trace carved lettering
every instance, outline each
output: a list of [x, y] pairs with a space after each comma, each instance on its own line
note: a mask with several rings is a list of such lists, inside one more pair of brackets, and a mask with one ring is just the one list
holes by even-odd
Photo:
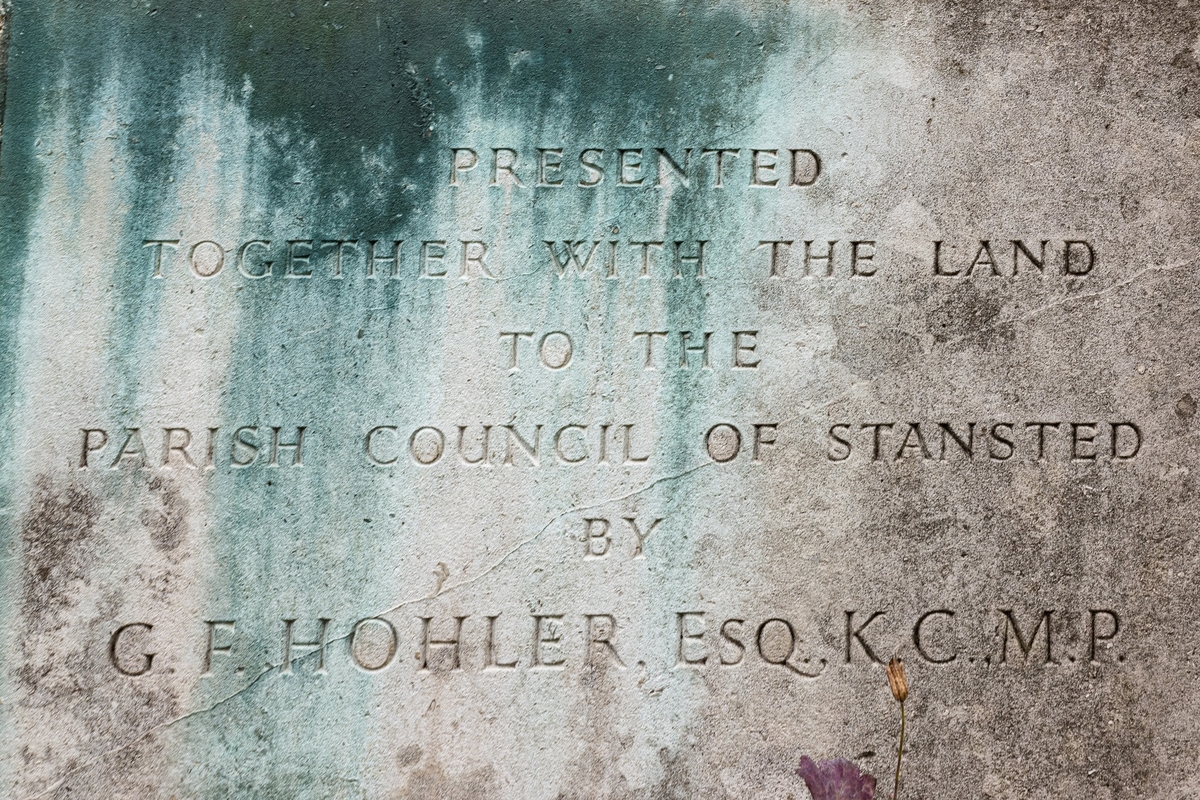
[[878, 618], [884, 616], [884, 612], [875, 612], [869, 615], [864, 622], [856, 627], [854, 617], [857, 611], [845, 611], [845, 663], [852, 663], [852, 646], [855, 641], [870, 660], [877, 663], [883, 663], [862, 635], [869, 625]]
[[[123, 625], [114, 632], [110, 638], [108, 651], [110, 663], [122, 675], [133, 677], [143, 675], [151, 671], [156, 652], [143, 652], [137, 655], [133, 664], [126, 654], [127, 649], [124, 645], [123, 639], [138, 639], [138, 631], [150, 632], [153, 628], [152, 624], [138, 622]], [[139, 645], [133, 644], [131, 648], [136, 649]]]
[[280, 670], [280, 674], [287, 675], [294, 673], [292, 667], [294, 655], [297, 651], [304, 651], [308, 654], [315, 652], [317, 656], [317, 665], [314, 671], [317, 674], [326, 674], [326, 649], [328, 625], [331, 620], [327, 618], [318, 618], [318, 632], [316, 640], [310, 641], [294, 641], [293, 627], [297, 619], [284, 619], [285, 632], [282, 664]]
[[564, 615], [540, 614], [533, 615], [534, 625], [532, 659], [532, 668], [562, 668], [566, 658], [561, 654], [561, 643], [562, 637], [561, 628]]
[[602, 660], [606, 662], [610, 659], [620, 670], [626, 668], [613, 643], [613, 639], [616, 634], [616, 618], [609, 614], [585, 614], [588, 644], [588, 657], [590, 664]]
[[[355, 665], [366, 672], [372, 673], [381, 671], [391, 664], [397, 652], [399, 642], [396, 629], [389, 621], [380, 617], [371, 617], [358, 620], [352, 629], [349, 640], [348, 647], [351, 658]], [[382, 631], [383, 643], [381, 648], [378, 631]], [[377, 633], [371, 634], [373, 628]], [[378, 655], [382, 650], [382, 658]]]
[[1018, 648], [1023, 659], [1027, 660], [1040, 632], [1044, 629], [1044, 664], [1057, 664], [1052, 655], [1052, 616], [1054, 612], [1049, 610], [1043, 612], [1033, 630], [1028, 636], [1024, 635], [1015, 617], [1012, 609], [1001, 609], [1000, 612], [1005, 620], [1001, 640], [1001, 649], [999, 663], [1007, 663], [1008, 657], [1008, 650], [1009, 632], [1012, 632]]
[[[201, 677], [211, 677], [213, 673], [213, 658], [218, 655], [227, 656], [231, 655], [233, 647], [233, 640], [236, 630], [235, 620], [206, 620], [207, 638], [203, 670]], [[223, 633], [228, 633], [228, 642], [223, 644], [217, 642]]]
[[[941, 240], [932, 242], [931, 272], [934, 276], [964, 278], [1001, 278], [1014, 279], [1026, 275], [1045, 276], [1048, 261], [1057, 261], [1060, 266], [1060, 275], [1081, 276], [1091, 273], [1096, 263], [1096, 251], [1089, 242], [1082, 240], [1064, 240], [1056, 245], [1058, 252], [1057, 259], [1047, 256], [1047, 246], [1051, 244], [1051, 240], [1040, 240], [1036, 246], [1019, 239], [1010, 240], [1005, 244], [989, 239], [981, 239], [970, 245], [957, 246]], [[968, 260], [964, 253], [973, 253]], [[1007, 246], [1007, 253], [1000, 249]], [[1006, 271], [1005, 264], [1012, 264]]]
[[1134, 422], [1064, 421], [1004, 422], [987, 423], [976, 421], [951, 422], [898, 421], [857, 423], [843, 422], [830, 425], [826, 433], [826, 460], [833, 462], [846, 462], [855, 456], [872, 461], [983, 461], [1004, 462], [1016, 458], [1033, 461], [1093, 462], [1099, 460], [1128, 461], [1137, 457], [1143, 446], [1141, 427]]
[[[691, 666], [702, 665], [707, 662], [707, 655], [694, 656], [694, 643], [703, 641], [704, 627], [704, 612], [680, 612], [676, 614], [678, 625], [678, 642], [676, 666]], [[692, 624], [693, 621], [698, 624], [698, 632]]]
[[919, 617], [913, 629], [913, 644], [919, 655], [926, 661], [933, 664], [948, 664], [957, 658], [957, 652], [951, 652], [946, 655], [931, 655], [922, 639], [922, 628], [930, 618], [944, 617], [951, 621], [955, 616], [953, 611], [942, 609], [927, 611]]
[[432, 632], [433, 624], [433, 617], [421, 617], [422, 627], [421, 646], [417, 656], [419, 671], [432, 671], [430, 666], [431, 647], [442, 648], [437, 651], [440, 655], [439, 664], [448, 664], [444, 668], [448, 671], [456, 671], [461, 669], [461, 646], [463, 622], [469, 617], [465, 615], [453, 617], [453, 633], [447, 638], [435, 639]]

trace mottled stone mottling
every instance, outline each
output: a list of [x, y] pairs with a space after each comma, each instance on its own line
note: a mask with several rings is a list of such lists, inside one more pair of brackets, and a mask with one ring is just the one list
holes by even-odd
[[[1007, 1], [605, 2], [331, 0], [84, 3], [16, 0], [0, 6], [0, 747], [0, 796], [19, 798], [804, 798], [798, 759], [852, 758], [890, 791], [898, 714], [879, 661], [902, 654], [911, 685], [903, 797], [1185, 797], [1199, 791], [1196, 669], [1198, 460], [1200, 20], [1192, 3]], [[811, 186], [750, 187], [751, 148], [817, 152], [822, 170]], [[600, 243], [586, 276], [553, 269], [546, 242]], [[556, 371], [539, 366], [534, 347], [551, 330], [571, 333], [572, 363]], [[711, 332], [711, 369], [678, 368], [680, 332]], [[833, 276], [803, 274], [804, 242], [838, 241]], [[537, 148], [562, 148], [565, 187], [535, 186]], [[494, 148], [512, 148], [524, 186], [487, 184]], [[706, 432], [734, 424], [742, 450], [726, 464], [709, 456]], [[655, 181], [656, 147], [687, 161], [691, 184]], [[642, 186], [618, 187], [618, 150], [642, 148]], [[581, 188], [580, 151], [604, 149], [605, 183]], [[933, 274], [934, 241], [948, 271], [968, 266], [986, 239], [997, 262], [957, 276]], [[733, 331], [755, 331], [757, 367], [734, 369]], [[1070, 240], [1093, 248], [1091, 271], [1068, 274], [1061, 255]], [[851, 241], [873, 241], [872, 275], [849, 276]], [[736, 148], [725, 187], [713, 189], [711, 149]], [[783, 275], [769, 276], [767, 240], [793, 241]], [[1048, 247], [1043, 271], [1014, 258], [1012, 240]], [[453, 148], [475, 148], [481, 162], [452, 186]], [[418, 276], [421, 241], [446, 241], [447, 255]], [[629, 241], [663, 242], [643, 278]], [[504, 331], [531, 332], [512, 371]], [[686, 257], [697, 240], [710, 242], [702, 281]], [[487, 272], [463, 260], [471, 241], [487, 243]], [[654, 370], [643, 369], [647, 331], [661, 331]], [[503, 426], [532, 440], [541, 425], [536, 465]], [[602, 273], [609, 240], [623, 253], [615, 278]], [[1032, 424], [1055, 422], [1039, 459]], [[489, 463], [470, 464], [489, 425]], [[973, 440], [970, 459], [938, 422]], [[892, 424], [872, 459], [872, 424]], [[376, 462], [365, 437], [381, 426]]]

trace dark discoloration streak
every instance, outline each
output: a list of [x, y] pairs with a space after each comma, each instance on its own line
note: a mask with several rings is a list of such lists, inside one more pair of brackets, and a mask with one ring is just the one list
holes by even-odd
[[978, 338], [976, 343], [986, 348], [1000, 341], [1011, 342], [1015, 337], [1015, 330], [1012, 325], [997, 324], [1003, 307], [1001, 299], [983, 293], [970, 282], [962, 282], [929, 314], [928, 328], [938, 342], [974, 337]]
[[488, 767], [460, 775], [447, 773], [437, 761], [429, 761], [413, 772], [408, 782], [407, 787], [393, 796], [397, 798], [435, 797], [447, 800], [472, 800], [496, 795], [498, 789], [494, 767]]
[[[152, 795], [163, 744], [151, 738], [91, 762], [91, 758], [110, 749], [114, 742], [135, 738], [139, 732], [178, 715], [179, 701], [169, 684], [153, 676], [139, 681], [113, 681], [105, 669], [108, 638], [123, 597], [122, 590], [105, 592], [101, 585], [109, 572], [93, 572], [108, 563], [100, 528], [105, 506], [99, 497], [79, 485], [38, 476], [21, 528], [22, 560], [20, 612], [21, 660], [14, 673], [23, 691], [17, 702], [27, 720], [55, 721], [63, 747], [45, 741], [21, 750], [27, 764], [41, 764], [41, 781], [75, 771], [53, 791], [52, 797], [109, 796], [117, 785], [143, 796]], [[95, 598], [99, 600], [92, 615], [83, 613]]]
[[177, 488], [164, 478], [156, 477], [149, 481], [148, 488], [161, 503], [161, 509], [144, 508], [139, 518], [142, 525], [147, 528], [150, 538], [155, 547], [161, 551], [168, 552], [175, 550], [185, 539], [188, 531], [188, 505]]
[[425, 85], [429, 83], [428, 77], [423, 81], [418, 74], [415, 66], [411, 63], [406, 67], [405, 74], [408, 82], [409, 92], [409, 103], [419, 115], [418, 121], [413, 125], [419, 130], [422, 137], [428, 137], [432, 134], [434, 122], [434, 106]]
[[651, 791], [652, 800], [682, 800], [703, 795], [691, 778], [690, 769], [691, 754], [684, 751], [671, 751], [664, 747], [659, 750], [659, 759], [663, 772], [663, 779]]
[[7, 69], [9, 46], [11, 35], [11, 13], [8, 0], [0, 0], [0, 141], [2, 143], [4, 114], [7, 85]]
[[868, 333], [850, 329], [839, 332], [833, 356], [858, 375], [874, 378], [888, 371], [904, 366], [920, 355], [920, 343], [915, 337], [902, 331], [891, 329]]
[[100, 516], [102, 504], [96, 497], [73, 485], [57, 491], [48, 477], [40, 476], [37, 480], [32, 507], [22, 526], [23, 565], [22, 613], [28, 627], [36, 631], [52, 630], [66, 623], [58, 619], [61, 613], [72, 606], [71, 587], [74, 582], [84, 579], [94, 527]]

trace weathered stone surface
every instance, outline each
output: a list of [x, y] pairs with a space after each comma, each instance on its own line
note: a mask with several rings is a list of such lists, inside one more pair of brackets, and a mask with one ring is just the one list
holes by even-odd
[[804, 797], [799, 756], [853, 758], [889, 793], [898, 719], [880, 661], [903, 655], [911, 685], [904, 797], [1185, 797], [1200, 790], [1196, 765], [1197, 463], [1200, 69], [1196, 9], [1178, 2], [555, 3], [499, 2], [15, 2], [11, 8], [0, 168], [0, 506], [3, 510], [0, 793], [13, 798], [750, 798]]

